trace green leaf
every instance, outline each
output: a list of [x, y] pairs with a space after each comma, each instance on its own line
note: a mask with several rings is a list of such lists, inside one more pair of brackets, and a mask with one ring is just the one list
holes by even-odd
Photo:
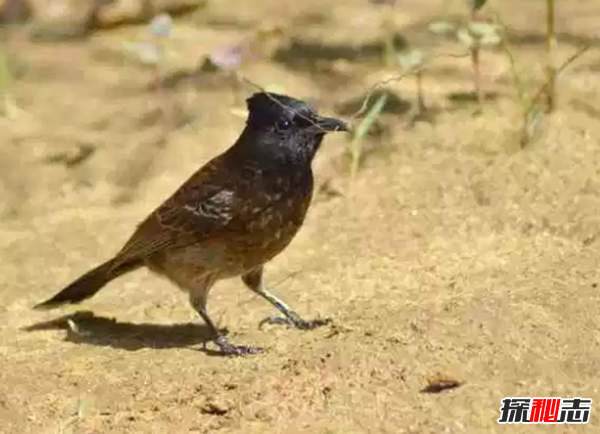
[[360, 123], [356, 130], [356, 139], [362, 141], [368, 133], [372, 127], [375, 121], [383, 109], [387, 101], [388, 95], [386, 94], [382, 94], [373, 105], [370, 109], [365, 117]]
[[12, 108], [14, 105], [11, 95], [11, 78], [8, 54], [4, 48], [0, 46], [0, 116], [11, 117], [11, 112], [15, 112]]
[[544, 117], [543, 111], [536, 107], [532, 111], [529, 115], [527, 120], [526, 131], [528, 138], [532, 138], [537, 131], [540, 124]]
[[470, 48], [477, 45], [484, 46], [491, 46], [498, 45], [501, 41], [501, 37], [500, 33], [501, 27], [493, 24], [485, 23], [475, 23], [471, 22], [465, 27], [461, 27], [457, 32], [457, 37], [461, 43]]
[[411, 50], [411, 51], [400, 53], [398, 56], [398, 60], [402, 68], [408, 71], [412, 70], [419, 67], [424, 63], [425, 57], [423, 51], [419, 50]]
[[480, 41], [480, 44], [484, 46], [495, 46], [501, 43], [501, 38], [499, 34], [493, 33], [494, 34], [489, 34], [484, 36]]
[[353, 139], [351, 152], [352, 156], [351, 169], [351, 176], [353, 179], [356, 175], [362, 153], [363, 141], [366, 136], [374, 124], [377, 118], [383, 109], [387, 101], [388, 94], [384, 92], [377, 100], [369, 110], [367, 114], [357, 127]]
[[476, 43], [477, 42], [473, 36], [467, 29], [463, 27], [458, 30], [456, 34], [457, 37], [460, 42], [469, 48], [473, 47]]
[[0, 48], [0, 92], [4, 93], [7, 92], [10, 87], [10, 82], [11, 80], [9, 64], [8, 55], [4, 48]]
[[452, 23], [441, 21], [437, 21], [429, 24], [427, 29], [432, 33], [440, 35], [447, 35], [456, 31], [455, 27]]
[[467, 29], [474, 37], [478, 38], [482, 38], [488, 35], [498, 34], [500, 30], [500, 27], [496, 25], [488, 23], [472, 22], [468, 24]]

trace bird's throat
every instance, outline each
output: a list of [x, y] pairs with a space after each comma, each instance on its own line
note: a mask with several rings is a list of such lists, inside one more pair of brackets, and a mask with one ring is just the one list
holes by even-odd
[[256, 134], [252, 131], [245, 130], [236, 143], [230, 150], [236, 154], [236, 158], [260, 167], [267, 168], [271, 171], [293, 172], [310, 172], [312, 162], [323, 140], [323, 136], [302, 137], [297, 140], [283, 139], [267, 135]]

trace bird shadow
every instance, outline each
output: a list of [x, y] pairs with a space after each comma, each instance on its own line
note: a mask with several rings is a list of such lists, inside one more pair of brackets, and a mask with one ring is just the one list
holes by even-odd
[[[88, 310], [67, 315], [52, 320], [34, 324], [22, 330], [30, 332], [48, 330], [65, 330], [66, 334], [64, 338], [67, 342], [134, 351], [146, 348], [160, 349], [183, 348], [201, 344], [202, 348], [210, 340], [212, 336], [208, 327], [202, 323], [198, 324], [193, 323], [166, 325], [141, 323], [119, 322], [112, 318], [97, 316]], [[221, 331], [227, 334], [227, 329]]]

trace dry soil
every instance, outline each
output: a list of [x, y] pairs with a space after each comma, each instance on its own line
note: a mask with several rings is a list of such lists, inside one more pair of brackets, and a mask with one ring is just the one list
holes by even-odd
[[[391, 81], [384, 87], [395, 96], [366, 145], [367, 153], [357, 178], [351, 184], [345, 154], [351, 140], [343, 135], [329, 137], [314, 166], [320, 188], [304, 228], [289, 248], [266, 268], [271, 288], [306, 317], [331, 316], [334, 325], [310, 332], [256, 325], [274, 309], [248, 292], [237, 279], [220, 283], [209, 300], [212, 314], [235, 342], [265, 346], [265, 354], [244, 358], [218, 358], [199, 351], [205, 336], [203, 325], [182, 294], [166, 282], [142, 270], [113, 282], [87, 303], [46, 313], [30, 308], [120, 248], [136, 224], [202, 164], [233, 141], [243, 126], [244, 99], [255, 90], [246, 83], [208, 73], [156, 94], [146, 89], [153, 72], [122, 55], [121, 42], [147, 34], [144, 26], [105, 30], [80, 43], [32, 44], [20, 30], [11, 33], [8, 46], [15, 70], [11, 91], [19, 108], [12, 119], [0, 118], [0, 431], [4, 433], [420, 433], [464, 433], [599, 432], [600, 307], [598, 263], [600, 256], [600, 110], [597, 2], [571, 1], [559, 8], [559, 63], [587, 42], [593, 48], [561, 75], [558, 111], [542, 120], [534, 141], [521, 151], [518, 139], [521, 116], [507, 58], [500, 49], [483, 55], [484, 82], [490, 95], [482, 115], [473, 116], [475, 105], [463, 98], [472, 85], [468, 58], [438, 57], [425, 74], [426, 100], [433, 114], [428, 120], [413, 122], [414, 79]], [[380, 64], [375, 43], [381, 40], [380, 10], [364, 1], [306, 1], [301, 4], [259, 0], [219, 2], [177, 21], [168, 68], [193, 68], [207, 51], [276, 27], [282, 33], [256, 42], [265, 52], [239, 70], [241, 75], [263, 86], [277, 85], [287, 93], [313, 102], [321, 111], [349, 119], [372, 85], [395, 74]], [[500, 399], [512, 396], [587, 397], [595, 400], [589, 425], [498, 426]], [[543, 2], [514, 0], [495, 6], [510, 30], [512, 49], [528, 88], [539, 86], [544, 56]], [[427, 35], [426, 24], [441, 12], [437, 1], [398, 2], [394, 17], [400, 33], [413, 43], [444, 53], [462, 53], [461, 45]], [[436, 394], [421, 392], [436, 377], [455, 379], [461, 386]]]

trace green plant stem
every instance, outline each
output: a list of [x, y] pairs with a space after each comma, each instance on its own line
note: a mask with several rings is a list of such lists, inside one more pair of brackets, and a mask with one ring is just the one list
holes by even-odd
[[[528, 99], [527, 103], [524, 107], [524, 116], [523, 135], [521, 139], [521, 147], [524, 148], [531, 138], [530, 129], [531, 131], [530, 123], [535, 121], [540, 112], [539, 103], [540, 98], [545, 94], [548, 95], [549, 89], [553, 82], [547, 80], [532, 97]], [[591, 44], [588, 44], [583, 46], [561, 64], [558, 68], [554, 69], [554, 74], [552, 78], [555, 80], [566, 68], [591, 48]]]
[[10, 83], [10, 76], [8, 68], [8, 57], [4, 48], [0, 48], [0, 94], [2, 101], [2, 114], [7, 115], [8, 108], [10, 96], [9, 97]]
[[477, 101], [479, 107], [479, 111], [483, 111], [483, 107], [484, 101], [483, 92], [481, 82], [480, 56], [480, 47], [476, 44], [471, 50], [471, 58], [474, 76], [474, 84]]
[[[484, 98], [482, 86], [481, 69], [481, 48], [478, 40], [472, 47], [470, 51], [473, 70], [474, 76], [474, 84], [475, 90], [478, 106], [478, 111], [481, 112], [483, 111], [484, 102]], [[480, 16], [476, 10], [473, 10], [470, 17], [472, 22], [476, 22], [480, 21]]]
[[547, 61], [546, 70], [548, 86], [547, 93], [547, 105], [546, 109], [548, 113], [553, 112], [556, 107], [556, 71], [554, 65], [554, 54], [556, 46], [555, 21], [555, 0], [546, 0], [547, 12], [547, 36], [546, 40], [547, 52]]
[[9, 61], [9, 55], [6, 49], [0, 46], [0, 116], [3, 116], [9, 119], [13, 119], [18, 115], [19, 111], [11, 92], [12, 82]]
[[[555, 79], [572, 63], [580, 57], [591, 48], [591, 44], [587, 44], [583, 46], [572, 55], [568, 58], [559, 67], [554, 70], [554, 74], [553, 78]], [[539, 89], [537, 93], [530, 99], [530, 103], [528, 109], [528, 113], [532, 112], [540, 98], [544, 93], [548, 93], [548, 89], [551, 84], [550, 82], [546, 81]]]
[[382, 94], [370, 109], [366, 116], [359, 124], [355, 130], [353, 139], [351, 145], [351, 163], [350, 167], [351, 177], [350, 175], [351, 181], [355, 179], [358, 172], [361, 161], [363, 148], [363, 143], [366, 138], [368, 133], [386, 104], [388, 98], [387, 94]]
[[426, 109], [424, 101], [423, 84], [423, 76], [422, 69], [417, 69], [415, 74], [416, 78], [417, 92], [417, 113], [420, 114], [425, 113]]

